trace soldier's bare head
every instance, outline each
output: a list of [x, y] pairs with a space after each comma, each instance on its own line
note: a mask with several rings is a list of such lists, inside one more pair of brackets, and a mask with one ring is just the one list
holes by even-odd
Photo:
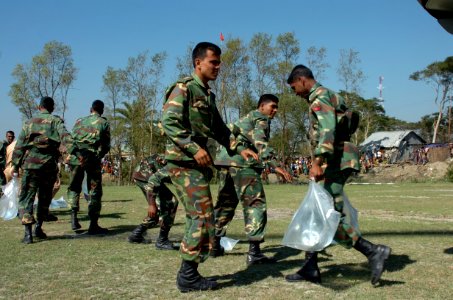
[[48, 96], [44, 96], [46, 97], [42, 97], [40, 101], [39, 108], [40, 110], [43, 109], [47, 110], [50, 114], [51, 113], [54, 111], [55, 104], [54, 99]]
[[290, 84], [294, 82], [296, 80], [301, 77], [305, 77], [309, 79], [314, 79], [314, 77], [312, 71], [307, 67], [303, 65], [298, 65], [294, 67], [289, 76], [287, 80], [287, 83]]
[[9, 144], [13, 142], [15, 138], [15, 133], [12, 131], [7, 131], [6, 134], [6, 139], [8, 143]]
[[274, 117], [278, 110], [278, 106], [279, 98], [276, 96], [272, 94], [263, 94], [260, 98], [258, 102], [258, 106], [257, 107], [260, 112], [265, 115], [272, 119]]
[[203, 42], [198, 44], [197, 44], [193, 51], [192, 55], [194, 68], [195, 68], [194, 72], [205, 85], [210, 81], [216, 79], [219, 73], [221, 61], [220, 58], [221, 53], [221, 49], [217, 45], [207, 42]]
[[100, 100], [97, 100], [93, 101], [90, 111], [92, 112], [96, 112], [101, 115], [103, 114], [104, 110], [104, 102]]
[[212, 51], [214, 55], [220, 56], [221, 54], [221, 48], [216, 45], [212, 43], [208, 42], [199, 42], [194, 48], [192, 52], [192, 60], [194, 68], [196, 67], [196, 60], [198, 59], [203, 60], [207, 55], [208, 50]]
[[316, 82], [313, 75], [312, 71], [307, 67], [303, 65], [296, 65], [291, 72], [287, 80], [287, 82], [296, 95], [298, 95], [306, 99], [311, 89]]

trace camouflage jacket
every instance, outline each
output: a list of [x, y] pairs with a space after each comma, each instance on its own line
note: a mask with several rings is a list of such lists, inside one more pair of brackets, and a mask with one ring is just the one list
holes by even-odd
[[[72, 131], [72, 136], [77, 146], [80, 150], [83, 156], [92, 155], [94, 154], [97, 159], [103, 158], [110, 150], [110, 127], [108, 121], [97, 113], [93, 112], [88, 116], [78, 119], [75, 124]], [[81, 164], [75, 156], [70, 156], [70, 164], [75, 165]]]
[[164, 167], [166, 164], [163, 158], [163, 156], [156, 154], [151, 156], [150, 156], [141, 160], [140, 162], [136, 167], [133, 174], [133, 179], [136, 180], [140, 181], [147, 182], [150, 177], [160, 169]]
[[2, 141], [1, 143], [0, 141], [0, 170], [1, 170], [5, 169], [6, 161], [6, 149], [8, 145], [6, 141]]
[[208, 138], [212, 138], [224, 146], [230, 149], [236, 149], [235, 140], [230, 131], [222, 119], [215, 104], [215, 96], [209, 87], [204, 85], [194, 73], [191, 77], [185, 78], [168, 88], [166, 94], [166, 101], [163, 108], [162, 123], [162, 127], [168, 139], [166, 146], [165, 157], [168, 160], [181, 161], [194, 161], [193, 156], [202, 148], [208, 151], [207, 144]]
[[237, 154], [232, 155], [228, 153], [224, 147], [221, 148], [215, 159], [215, 165], [224, 166], [264, 168], [266, 164], [274, 168], [278, 166], [278, 165], [274, 159], [275, 155], [274, 151], [268, 144], [270, 136], [270, 124], [271, 120], [265, 115], [258, 110], [253, 110], [233, 124], [230, 125], [238, 141], [239, 142], [255, 152], [259, 155], [260, 161], [257, 161], [251, 158], [247, 161]]
[[337, 125], [341, 122], [340, 118], [344, 117], [343, 113], [347, 108], [343, 97], [324, 87], [317, 82], [310, 91], [308, 101], [310, 106], [309, 110], [310, 122], [310, 133], [314, 156], [322, 156], [327, 160], [327, 164], [331, 164], [335, 163], [340, 165], [341, 170], [349, 168], [359, 170], [359, 154], [357, 146], [350, 142], [348, 137], [347, 128], [342, 128]]
[[58, 157], [60, 156], [59, 147], [62, 142], [69, 153], [78, 155], [77, 150], [71, 136], [65, 127], [63, 120], [59, 117], [51, 114], [44, 109], [34, 117], [24, 122], [22, 129], [17, 141], [13, 154], [12, 161], [15, 170], [18, 170], [20, 167], [24, 169], [39, 169], [45, 164], [49, 162], [53, 162], [57, 164]]

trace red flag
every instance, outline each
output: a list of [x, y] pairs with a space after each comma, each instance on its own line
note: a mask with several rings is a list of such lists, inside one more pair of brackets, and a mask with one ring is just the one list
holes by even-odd
[[220, 33], [220, 39], [223, 43], [224, 40], [224, 37], [222, 33]]

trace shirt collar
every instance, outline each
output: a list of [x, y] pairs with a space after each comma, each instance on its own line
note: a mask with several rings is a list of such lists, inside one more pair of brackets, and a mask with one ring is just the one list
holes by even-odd
[[206, 84], [206, 87], [204, 84], [198, 76], [194, 73], [193, 72], [192, 76], [196, 82], [210, 93], [211, 89], [209, 86], [209, 85]]
[[320, 83], [316, 82], [310, 90], [308, 100], [309, 103], [312, 103], [313, 102], [316, 95], [314, 94], [315, 90], [319, 88], [321, 86], [322, 86]]

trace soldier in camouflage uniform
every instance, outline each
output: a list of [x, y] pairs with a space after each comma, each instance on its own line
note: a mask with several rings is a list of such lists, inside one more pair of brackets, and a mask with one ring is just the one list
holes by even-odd
[[[6, 184], [7, 182], [4, 172], [6, 163], [6, 149], [8, 145], [6, 141], [2, 141], [1, 143], [0, 141], [0, 185], [2, 186]], [[0, 189], [0, 197], [3, 193], [3, 192], [1, 188]]]
[[[309, 113], [311, 126], [310, 137], [314, 151], [314, 156], [310, 176], [320, 183], [333, 197], [335, 209], [342, 215], [334, 240], [346, 248], [353, 248], [359, 251], [367, 257], [372, 272], [371, 281], [373, 285], [378, 284], [384, 268], [384, 263], [391, 253], [391, 249], [384, 245], [375, 245], [361, 237], [360, 233], [352, 226], [348, 224], [343, 213], [343, 188], [347, 179], [353, 171], [359, 171], [359, 153], [357, 147], [349, 141], [359, 122], [347, 107], [342, 96], [324, 87], [315, 80], [310, 69], [302, 65], [298, 65], [292, 71], [287, 81], [295, 93], [308, 101], [309, 105]], [[306, 252], [306, 259], [304, 265], [297, 273], [286, 276], [286, 280], [291, 282], [305, 280], [317, 283], [321, 282], [320, 272], [317, 263], [317, 252]]]
[[[6, 164], [6, 153], [7, 143], [2, 141], [1, 143], [0, 141], [0, 185], [3, 186], [7, 183], [7, 179], [4, 173], [5, 168]], [[3, 189], [4, 188], [0, 187], [0, 197], [4, 196], [3, 195]]]
[[274, 259], [266, 257], [260, 250], [260, 245], [264, 240], [265, 227], [267, 222], [267, 216], [266, 199], [261, 178], [265, 164], [271, 167], [286, 181], [291, 181], [291, 175], [279, 166], [274, 159], [275, 155], [274, 151], [268, 144], [270, 136], [270, 122], [277, 112], [279, 99], [273, 94], [264, 94], [259, 99], [257, 109], [250, 112], [232, 125], [233, 132], [237, 133], [237, 139], [259, 154], [260, 161], [252, 160], [245, 161], [240, 155], [230, 155], [223, 146], [213, 163], [217, 166], [221, 166], [220, 173], [220, 182], [217, 202], [214, 208], [216, 221], [215, 225], [216, 229], [215, 241], [211, 256], [220, 256], [224, 254], [224, 250], [220, 243], [220, 238], [226, 234], [226, 230], [234, 215], [240, 199], [243, 207], [245, 230], [250, 245], [246, 261], [247, 265], [274, 262]]
[[[52, 190], [57, 174], [57, 161], [60, 154], [59, 149], [60, 143], [64, 144], [70, 153], [81, 159], [81, 157], [74, 145], [71, 137], [65, 127], [62, 119], [51, 114], [54, 109], [54, 100], [49, 97], [42, 97], [39, 108], [40, 112], [34, 117], [25, 122], [19, 136], [13, 153], [12, 164], [12, 174], [18, 172], [20, 167], [24, 170], [21, 183], [21, 191], [19, 197], [19, 217], [25, 227], [25, 234], [23, 242], [28, 244], [33, 242], [31, 230], [32, 224], [36, 223], [34, 234], [39, 238], [47, 238], [46, 234], [42, 231], [42, 225], [49, 212], [49, 207], [52, 197]], [[33, 215], [33, 205], [35, 197], [38, 191], [37, 222], [36, 222]]]
[[134, 181], [143, 193], [148, 203], [148, 215], [145, 217], [140, 225], [136, 227], [128, 238], [129, 242], [136, 243], [141, 243], [145, 242], [143, 235], [147, 230], [156, 226], [160, 223], [160, 229], [159, 236], [155, 244], [156, 248], [160, 250], [173, 250], [177, 249], [168, 238], [169, 232], [174, 222], [175, 217], [178, 205], [178, 201], [170, 190], [166, 185], [171, 183], [170, 176], [166, 168], [166, 160], [160, 155], [156, 154], [149, 157], [142, 159], [140, 163], [136, 168], [133, 174]]
[[104, 103], [100, 100], [95, 100], [92, 104], [90, 111], [90, 115], [77, 120], [72, 131], [72, 136], [84, 159], [84, 164], [82, 164], [73, 156], [69, 157], [70, 175], [70, 180], [67, 193], [68, 197], [68, 201], [71, 207], [71, 229], [76, 230], [82, 228], [78, 220], [79, 202], [84, 174], [86, 171], [89, 196], [88, 215], [90, 219], [90, 223], [88, 233], [93, 235], [100, 234], [107, 234], [108, 230], [99, 226], [98, 221], [101, 212], [102, 184], [101, 159], [110, 151], [110, 127], [108, 121], [102, 117], [104, 109]]
[[217, 281], [204, 279], [198, 272], [198, 264], [206, 260], [212, 247], [214, 238], [214, 217], [211, 193], [209, 187], [212, 171], [209, 166], [212, 165], [212, 159], [207, 149], [208, 138], [213, 138], [226, 147], [230, 149], [239, 151], [246, 158], [250, 156], [257, 158], [257, 154], [248, 149], [238, 148], [230, 131], [222, 120], [215, 103], [215, 96], [208, 85], [208, 81], [216, 79], [220, 68], [221, 48], [211, 43], [203, 42], [196, 45], [192, 53], [192, 59], [195, 70], [191, 77], [179, 81], [167, 89], [162, 119], [162, 127], [168, 138], [165, 156], [172, 183], [176, 189], [179, 200], [183, 203], [186, 214], [186, 229], [180, 248], [182, 263], [177, 276], [177, 286], [181, 292], [215, 289], [217, 285]]

